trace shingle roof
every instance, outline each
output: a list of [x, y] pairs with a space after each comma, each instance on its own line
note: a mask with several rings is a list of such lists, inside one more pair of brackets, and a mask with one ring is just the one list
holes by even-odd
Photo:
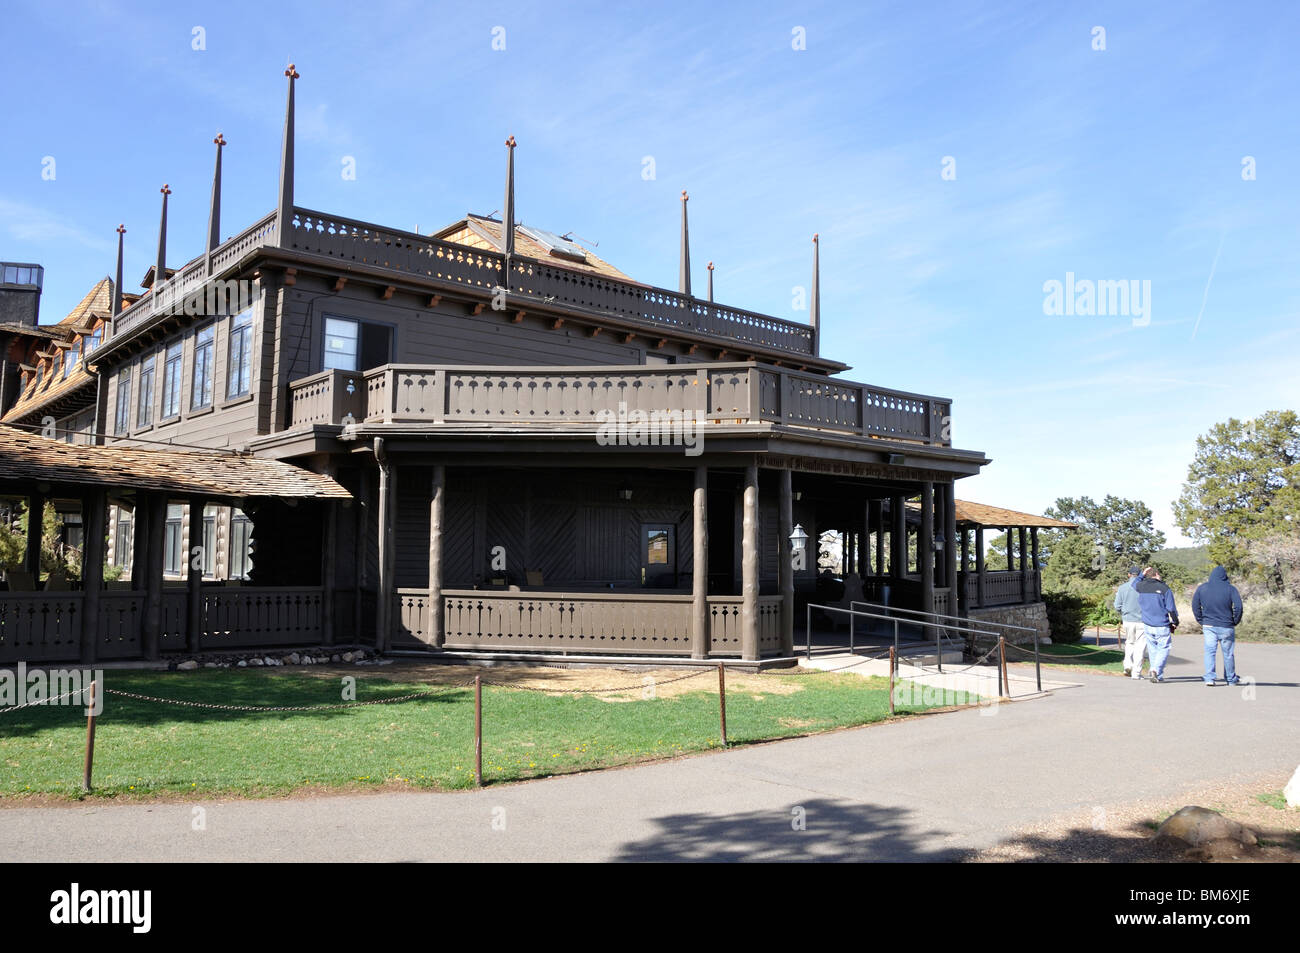
[[350, 499], [352, 495], [332, 478], [308, 471], [287, 463], [233, 453], [69, 444], [0, 424], [0, 481], [35, 481], [93, 486], [104, 485], [238, 498], [269, 497]]
[[956, 522], [984, 526], [1002, 527], [1006, 526], [1052, 528], [1076, 528], [1078, 524], [1046, 517], [969, 501], [955, 500]]
[[[533, 239], [517, 223], [516, 227], [515, 252], [519, 256], [540, 260], [556, 266], [591, 274], [598, 274], [624, 281], [638, 283], [632, 278], [584, 247], [587, 259], [585, 263], [551, 255], [548, 249]], [[470, 216], [433, 234], [435, 238], [460, 244], [499, 252], [502, 232], [502, 222], [476, 215]]]

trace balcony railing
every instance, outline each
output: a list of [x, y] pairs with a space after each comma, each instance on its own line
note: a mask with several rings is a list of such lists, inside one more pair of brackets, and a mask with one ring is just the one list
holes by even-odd
[[290, 383], [290, 427], [348, 423], [500, 425], [504, 428], [555, 423], [594, 427], [637, 411], [670, 423], [672, 415], [713, 425], [767, 423], [938, 446], [950, 446], [950, 400], [892, 390], [754, 363], [715, 363], [694, 365], [590, 367], [509, 367], [388, 365], [363, 373], [329, 370]]

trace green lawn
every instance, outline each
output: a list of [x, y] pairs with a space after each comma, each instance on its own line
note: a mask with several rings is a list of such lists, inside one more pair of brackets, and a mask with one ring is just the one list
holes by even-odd
[[[306, 788], [338, 788], [389, 785], [439, 789], [464, 788], [473, 784], [473, 690], [450, 685], [444, 694], [419, 700], [333, 711], [268, 713], [225, 712], [157, 704], [109, 696], [97, 726], [94, 773], [95, 796], [182, 794], [259, 796]], [[506, 781], [579, 771], [709, 749], [720, 745], [716, 680], [701, 676], [699, 690], [657, 699], [610, 702], [583, 695], [552, 695], [494, 686], [484, 688], [484, 774], [487, 781]], [[888, 717], [887, 680], [848, 674], [819, 674], [800, 676], [762, 675], [771, 691], [727, 691], [728, 741], [737, 744], [873, 722]], [[0, 715], [0, 798], [36, 794], [79, 797], [86, 721], [81, 707], [41, 706]], [[243, 705], [310, 705], [339, 703], [340, 679], [324, 675], [232, 669], [178, 673], [111, 671], [105, 677], [107, 688], [178, 699]], [[398, 672], [391, 678], [357, 678], [357, 700], [399, 696], [434, 686], [402, 680]]]
[[[1101, 649], [1081, 643], [1071, 644], [1054, 643], [1040, 646], [1040, 656], [1043, 665], [1122, 674], [1124, 654], [1122, 650], [1108, 649]], [[1032, 654], [1015, 660], [1033, 662]]]

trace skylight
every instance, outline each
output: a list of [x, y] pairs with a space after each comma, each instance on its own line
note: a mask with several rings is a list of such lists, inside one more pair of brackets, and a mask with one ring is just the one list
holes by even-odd
[[520, 225], [517, 229], [534, 241], [546, 248], [549, 254], [559, 257], [583, 263], [587, 262], [587, 253], [581, 246], [552, 232], [529, 226]]

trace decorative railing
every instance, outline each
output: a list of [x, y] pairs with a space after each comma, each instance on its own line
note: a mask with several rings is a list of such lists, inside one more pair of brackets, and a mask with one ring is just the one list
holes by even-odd
[[984, 572], [984, 588], [982, 601], [979, 592], [979, 575], [974, 572], [963, 573], [967, 604], [968, 608], [986, 607], [1021, 604], [1027, 601], [1033, 602], [1041, 599], [1041, 572], [1030, 570], [1027, 574], [1019, 570], [1000, 570]]
[[0, 595], [0, 663], [76, 660], [80, 656], [82, 595], [75, 592], [7, 592]]
[[[812, 332], [810, 326], [736, 308], [725, 307], [673, 291], [567, 268], [550, 262], [515, 256], [510, 270], [509, 293], [526, 295], [544, 302], [664, 328], [710, 334], [753, 345], [807, 355], [812, 353]], [[506, 259], [500, 254], [298, 207], [287, 242], [289, 248], [331, 258], [403, 272], [483, 290], [502, 288]]]
[[[470, 590], [445, 590], [443, 596], [445, 648], [466, 650], [503, 649], [522, 651], [569, 651], [596, 654], [690, 655], [692, 595], [643, 593], [529, 593]], [[708, 601], [710, 624], [711, 656], [740, 656], [742, 598], [738, 596], [709, 596]], [[781, 596], [759, 597], [759, 649], [765, 655], [780, 650]], [[407, 639], [418, 638], [417, 632], [427, 632], [427, 590], [400, 590], [402, 631]]]
[[388, 365], [365, 372], [359, 398], [339, 392], [358, 376], [341, 372], [324, 372], [290, 383], [291, 426], [343, 423], [345, 409], [357, 422], [396, 423], [568, 424], [595, 427], [635, 411], [658, 415], [665, 425], [681, 419], [719, 425], [765, 423], [949, 447], [951, 402], [945, 399], [901, 392], [752, 363], [663, 366], [524, 367]]
[[257, 587], [204, 590], [204, 622], [201, 647], [206, 650], [264, 645], [286, 645], [307, 644], [319, 641], [322, 633], [322, 591], [320, 587]]

